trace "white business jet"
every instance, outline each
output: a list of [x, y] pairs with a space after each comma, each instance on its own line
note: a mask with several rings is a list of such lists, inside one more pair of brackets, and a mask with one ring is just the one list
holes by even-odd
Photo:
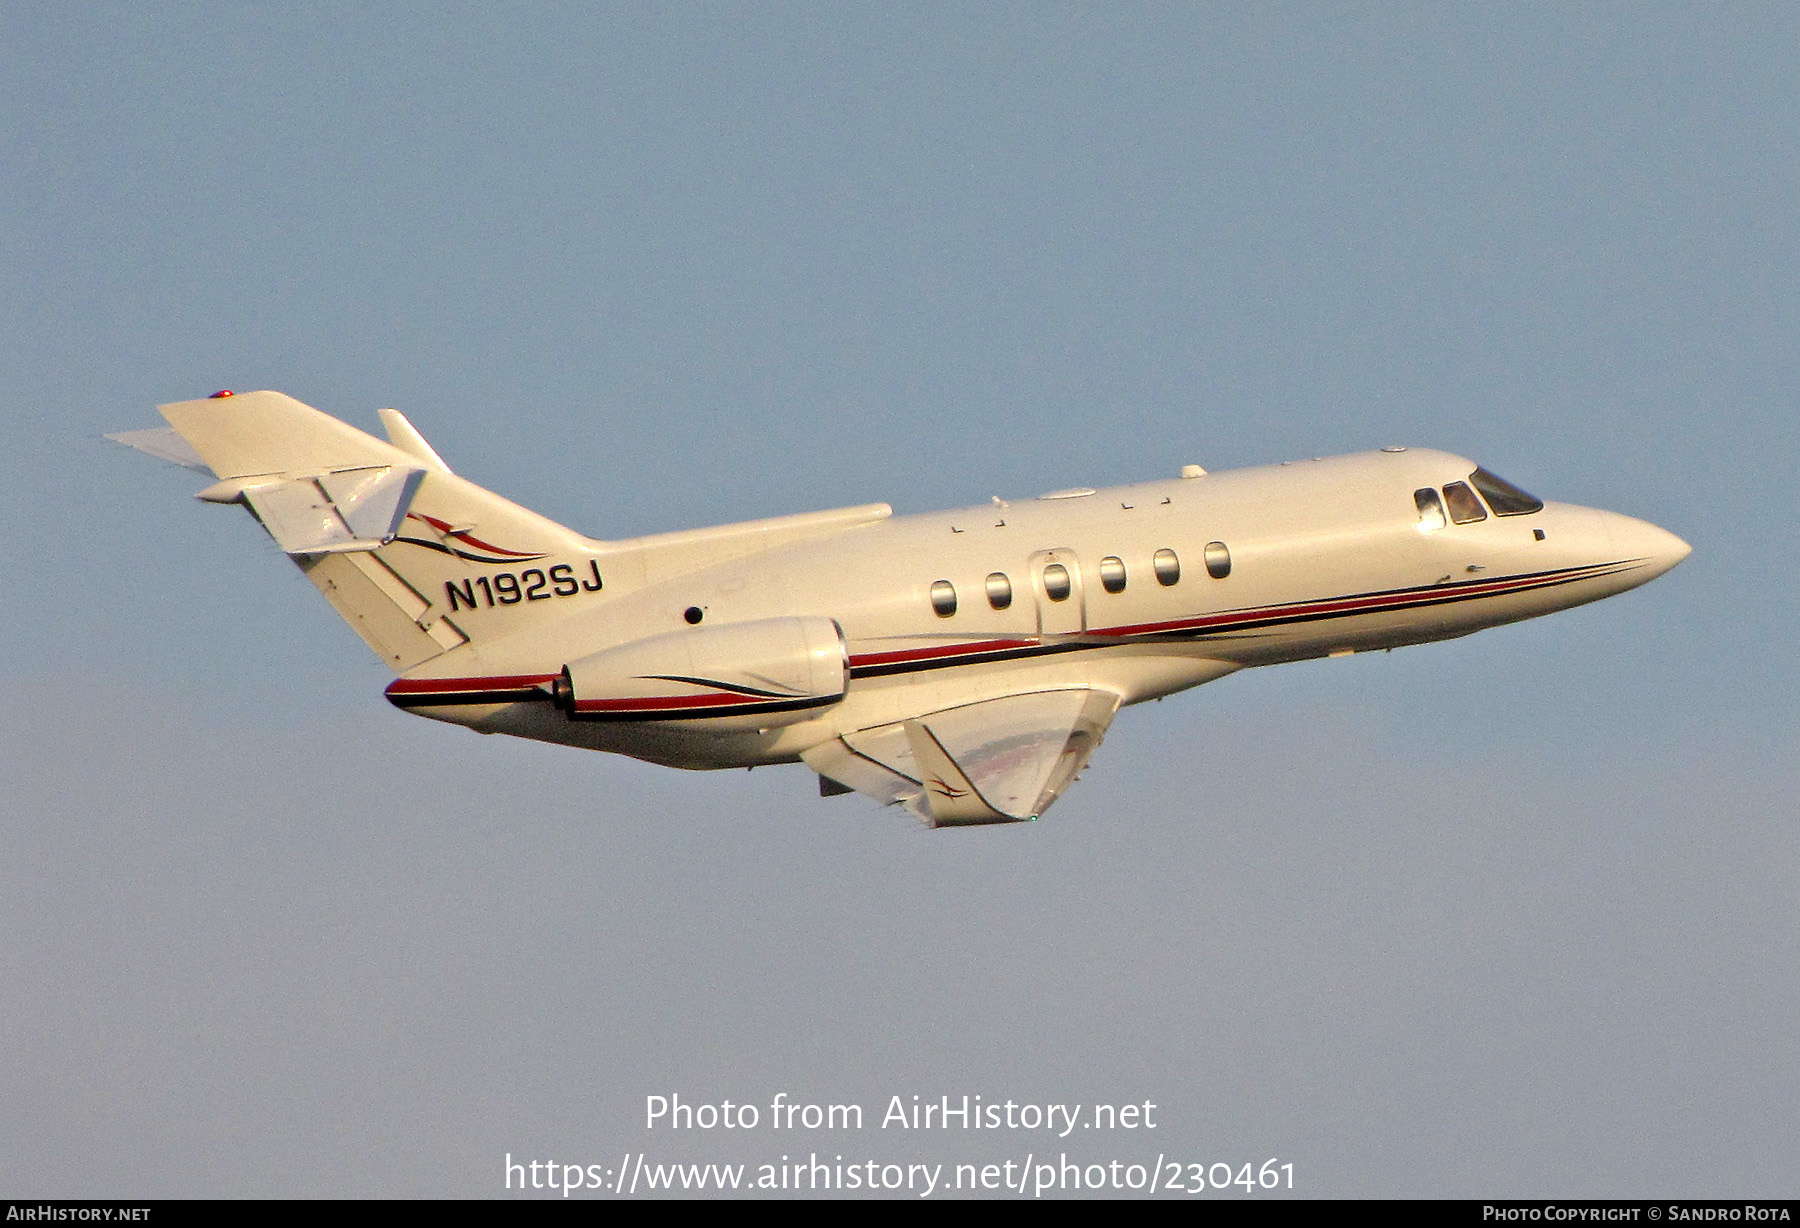
[[826, 795], [855, 791], [908, 807], [932, 827], [1036, 819], [1085, 766], [1118, 709], [1258, 666], [1446, 639], [1612, 596], [1663, 574], [1690, 553], [1688, 544], [1656, 526], [1605, 510], [1543, 502], [1472, 462], [1443, 452], [1400, 448], [1211, 474], [1191, 465], [1177, 479], [900, 517], [877, 504], [615, 541], [589, 539], [456, 476], [401, 413], [382, 409], [385, 443], [278, 392], [264, 391], [161, 405], [170, 426], [111, 437], [216, 478], [198, 499], [244, 505], [398, 678], [385, 692], [396, 707], [437, 720], [699, 770], [804, 761]]

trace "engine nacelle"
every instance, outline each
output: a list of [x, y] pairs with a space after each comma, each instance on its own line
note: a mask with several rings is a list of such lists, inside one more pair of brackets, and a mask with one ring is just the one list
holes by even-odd
[[748, 728], [791, 725], [843, 699], [849, 676], [849, 655], [841, 629], [834, 619], [814, 616], [782, 618], [670, 632], [608, 649], [565, 665], [553, 688], [557, 705], [572, 719], [614, 721], [688, 721], [733, 718], [733, 727]]

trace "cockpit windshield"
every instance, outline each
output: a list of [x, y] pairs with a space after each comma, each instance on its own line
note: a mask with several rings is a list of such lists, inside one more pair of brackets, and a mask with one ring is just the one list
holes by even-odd
[[1543, 502], [1513, 484], [1483, 468], [1478, 468], [1468, 479], [1485, 499], [1495, 514], [1499, 516], [1509, 516], [1536, 513], [1544, 508]]

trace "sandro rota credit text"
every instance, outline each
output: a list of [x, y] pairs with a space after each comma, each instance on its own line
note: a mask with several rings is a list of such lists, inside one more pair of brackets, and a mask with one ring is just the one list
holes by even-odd
[[[1048, 1131], [1065, 1138], [1077, 1128], [1109, 1130], [1156, 1129], [1156, 1104], [1147, 1100], [1124, 1103], [1045, 1103], [990, 1099], [965, 1093], [958, 1096], [891, 1095], [877, 1123], [882, 1128], [913, 1130], [968, 1130], [972, 1129]], [[858, 1103], [817, 1103], [793, 1100], [785, 1092], [776, 1094], [764, 1105], [749, 1101], [691, 1102], [678, 1093], [646, 1095], [646, 1128], [651, 1130], [864, 1129], [865, 1109]]]

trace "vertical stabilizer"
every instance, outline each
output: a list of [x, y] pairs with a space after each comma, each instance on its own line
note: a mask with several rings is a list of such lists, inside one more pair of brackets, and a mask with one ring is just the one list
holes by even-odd
[[449, 467], [403, 414], [398, 409], [384, 408], [377, 411], [391, 443], [424, 464], [426, 468], [446, 474], [452, 473]]
[[398, 673], [471, 641], [490, 639], [572, 612], [571, 599], [592, 600], [602, 588], [599, 558], [602, 545], [457, 476], [398, 411], [381, 412], [391, 443], [374, 437], [281, 393], [264, 391], [175, 403], [158, 407], [180, 438], [220, 480], [199, 497], [245, 505], [373, 650]]

